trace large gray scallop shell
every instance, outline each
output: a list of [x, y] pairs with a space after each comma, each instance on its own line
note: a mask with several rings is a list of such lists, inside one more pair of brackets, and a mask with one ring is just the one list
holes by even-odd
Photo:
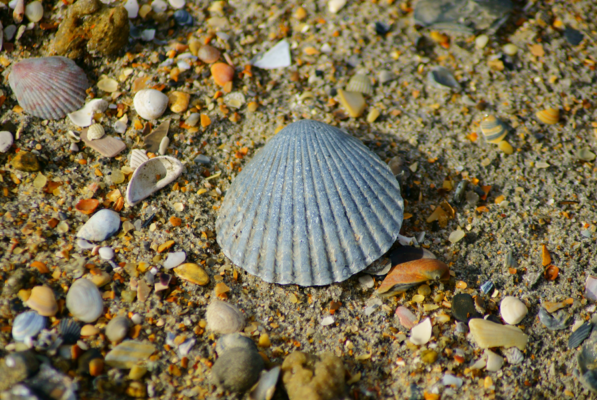
[[268, 142], [235, 179], [227, 193], [216, 223], [217, 239], [225, 254], [232, 262], [268, 282], [306, 286], [323, 285], [343, 281], [364, 269], [388, 250], [399, 234], [403, 217], [403, 204], [398, 183], [387, 165], [361, 143], [338, 129], [323, 123], [304, 119], [289, 125]]

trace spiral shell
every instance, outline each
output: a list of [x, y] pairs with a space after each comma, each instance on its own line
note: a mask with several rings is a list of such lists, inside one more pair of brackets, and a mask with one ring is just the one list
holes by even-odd
[[103, 299], [96, 285], [88, 279], [79, 279], [73, 283], [68, 292], [66, 298], [66, 306], [74, 317], [84, 322], [94, 322], [100, 317], [103, 312]]
[[548, 109], [541, 110], [536, 113], [536, 116], [538, 120], [546, 124], [550, 124], [550, 125], [558, 123], [560, 115], [559, 109], [553, 108], [546, 108]]
[[491, 143], [498, 143], [503, 140], [508, 133], [508, 131], [504, 123], [499, 119], [493, 115], [488, 115], [481, 121], [480, 128], [482, 133], [487, 141]]
[[100, 124], [93, 124], [88, 128], [87, 137], [90, 140], [95, 140], [100, 139], [105, 135], [105, 131], [102, 125]]
[[348, 84], [345, 89], [346, 91], [355, 92], [359, 92], [369, 96], [373, 95], [373, 87], [370, 78], [364, 74], [355, 74], [350, 80]]
[[26, 59], [14, 65], [9, 76], [9, 83], [20, 105], [26, 112], [38, 117], [46, 119], [59, 119], [71, 112], [78, 110], [82, 105], [86, 97], [86, 91], [89, 85], [85, 72], [71, 60], [65, 57], [43, 57], [39, 58]]
[[403, 202], [398, 184], [389, 167], [359, 142], [338, 129], [323, 123], [304, 119], [289, 125], [268, 142], [236, 178], [228, 191], [216, 223], [217, 239], [225, 254], [237, 265], [268, 282], [307, 286], [328, 284], [345, 280], [364, 269], [388, 250], [398, 236], [403, 218]]

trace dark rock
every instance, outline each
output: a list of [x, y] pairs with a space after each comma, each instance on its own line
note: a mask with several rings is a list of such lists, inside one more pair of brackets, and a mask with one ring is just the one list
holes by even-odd
[[476, 311], [473, 298], [468, 294], [462, 293], [454, 296], [452, 303], [452, 315], [458, 320], [464, 322], [468, 322], [472, 318], [481, 318], [481, 315]]
[[575, 29], [568, 27], [566, 27], [564, 32], [564, 36], [565, 38], [571, 45], [575, 46], [579, 45], [582, 41], [584, 37], [584, 35], [579, 31]]
[[233, 392], [242, 393], [249, 389], [259, 380], [261, 371], [264, 369], [264, 361], [258, 352], [240, 348], [236, 348], [224, 353], [224, 355], [218, 358], [212, 368], [213, 380], [216, 385], [222, 388]]

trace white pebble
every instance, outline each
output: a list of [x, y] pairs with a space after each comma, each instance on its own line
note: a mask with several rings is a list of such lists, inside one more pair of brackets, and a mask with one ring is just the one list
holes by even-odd
[[156, 13], [164, 12], [167, 9], [168, 5], [165, 1], [161, 0], [156, 0], [151, 3], [152, 10]]
[[487, 35], [483, 34], [481, 35], [479, 35], [475, 40], [475, 47], [478, 49], [482, 49], [488, 44], [489, 38]]
[[429, 318], [425, 318], [422, 322], [415, 326], [411, 330], [411, 335], [410, 340], [412, 344], [419, 345], [423, 345], [429, 342], [431, 338], [432, 334], [432, 326], [431, 322]]
[[28, 4], [27, 3], [25, 10], [25, 14], [29, 20], [30, 21], [35, 23], [41, 20], [43, 16], [44, 12], [42, 3], [39, 1], [34, 1]]
[[333, 324], [335, 320], [333, 316], [328, 316], [324, 318], [323, 318], [320, 323], [323, 326], [327, 326]]
[[124, 8], [127, 10], [129, 19], [135, 18], [138, 16], [139, 6], [137, 0], [129, 0], [124, 4]]
[[358, 278], [359, 282], [359, 283], [364, 289], [368, 289], [373, 287], [374, 286], [374, 282], [373, 278], [369, 275], [364, 275]]
[[99, 250], [99, 254], [102, 259], [106, 260], [110, 260], [114, 258], [114, 250], [110, 247], [101, 247]]
[[342, 9], [345, 5], [347, 1], [345, 0], [329, 0], [328, 3], [328, 8], [330, 12], [335, 14], [336, 13]]
[[503, 46], [503, 50], [505, 54], [512, 56], [513, 56], [517, 53], [518, 49], [518, 48], [516, 45], [512, 44], [507, 44]]
[[158, 151], [160, 155], [165, 155], [170, 142], [170, 141], [167, 135], [161, 140]]
[[505, 296], [500, 304], [500, 313], [502, 318], [506, 323], [510, 325], [514, 325], [520, 323], [528, 313], [528, 310], [525, 304], [520, 300], [514, 297], [510, 296]]

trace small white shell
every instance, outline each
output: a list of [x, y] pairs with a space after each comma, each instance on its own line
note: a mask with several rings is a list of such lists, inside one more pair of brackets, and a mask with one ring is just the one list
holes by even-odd
[[87, 136], [89, 140], [96, 140], [100, 139], [105, 135], [105, 131], [102, 125], [100, 124], [92, 124], [88, 129]]
[[484, 348], [504, 347], [508, 348], [513, 347], [518, 347], [522, 352], [526, 346], [529, 337], [518, 328], [514, 326], [498, 324], [484, 319], [474, 318], [469, 321], [469, 326], [472, 336], [479, 347]]
[[168, 136], [165, 136], [161, 141], [159, 146], [158, 153], [161, 155], [165, 155], [170, 142]]
[[432, 326], [431, 322], [429, 318], [425, 318], [422, 322], [415, 326], [411, 329], [411, 333], [410, 342], [416, 345], [423, 345], [429, 342], [431, 338], [432, 334]]
[[94, 99], [87, 103], [84, 107], [76, 111], [69, 113], [68, 116], [72, 123], [80, 127], [86, 127], [90, 126], [93, 122], [93, 117], [96, 112], [104, 112], [108, 106], [108, 102], [104, 100], [100, 99]]
[[167, 156], [163, 156], [150, 159], [137, 167], [130, 180], [126, 194], [126, 200], [128, 204], [132, 206], [168, 185], [178, 178], [182, 173], [184, 168], [181, 162], [175, 158]]
[[237, 332], [243, 329], [245, 325], [245, 317], [236, 307], [228, 303], [215, 299], [214, 299], [208, 307], [206, 312], [207, 328], [208, 329], [216, 333], [223, 334], [227, 334]]
[[503, 357], [487, 349], [486, 348], [485, 353], [487, 356], [486, 370], [489, 371], [494, 372], [500, 370], [503, 365], [504, 361]]
[[94, 283], [87, 279], [79, 279], [73, 283], [68, 292], [66, 298], [66, 304], [68, 309], [75, 318], [88, 323], [96, 321], [103, 314], [103, 300], [98, 288]]
[[140, 165], [149, 160], [145, 150], [137, 149], [135, 149], [131, 151], [129, 164], [132, 169], [137, 169]]
[[162, 116], [168, 105], [169, 101], [168, 96], [155, 89], [145, 89], [138, 92], [137, 93], [134, 98], [134, 105], [137, 112], [141, 117], [147, 120], [154, 120]]
[[514, 297], [510, 296], [506, 296], [501, 302], [500, 307], [500, 313], [503, 319], [507, 324], [511, 325], [515, 325], [522, 321], [527, 314], [528, 310], [525, 304], [520, 300]]
[[369, 96], [373, 95], [373, 88], [369, 77], [364, 74], [355, 74], [350, 80], [345, 90], [352, 92], [359, 92]]

